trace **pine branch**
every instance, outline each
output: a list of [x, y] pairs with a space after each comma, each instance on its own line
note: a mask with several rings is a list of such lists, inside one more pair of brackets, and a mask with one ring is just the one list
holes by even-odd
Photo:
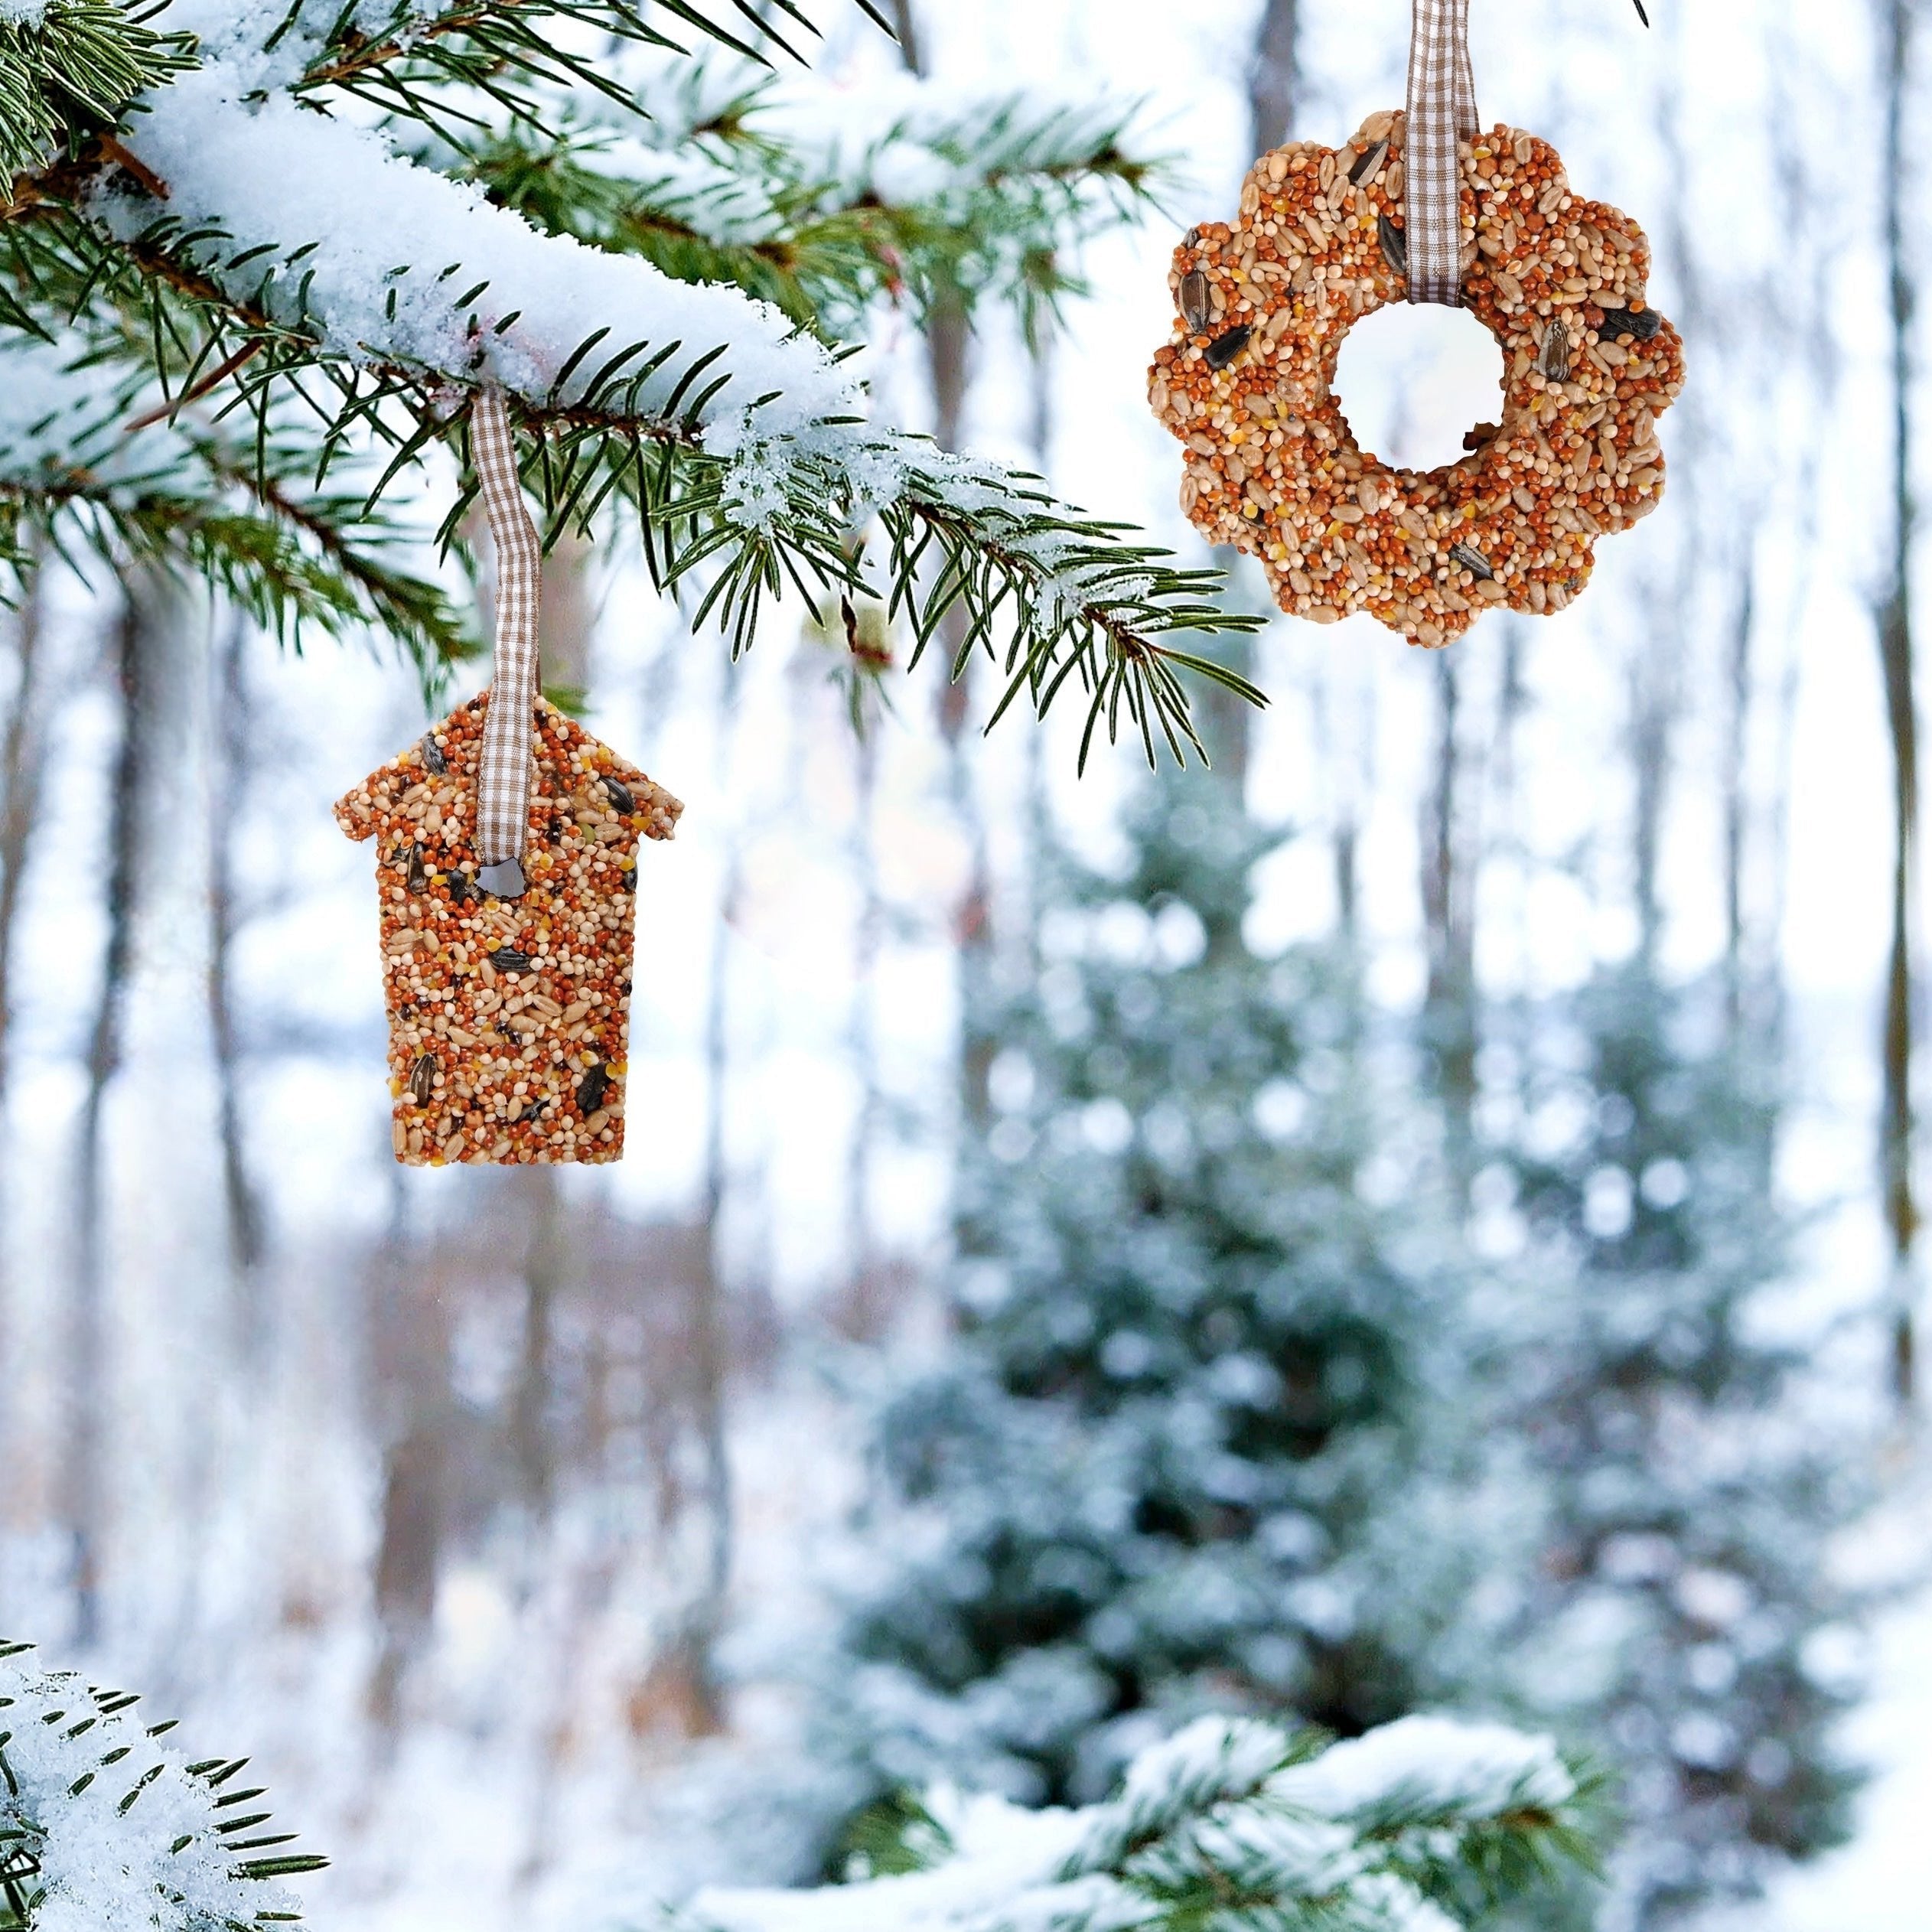
[[185, 1762], [158, 1742], [171, 1725], [145, 1725], [132, 1714], [138, 1699], [88, 1688], [79, 1678], [35, 1670], [26, 1645], [0, 1644], [0, 1932], [27, 1932], [43, 1917], [75, 1924], [172, 1926], [199, 1932], [242, 1932], [259, 1924], [296, 1922], [300, 1915], [280, 1881], [324, 1868], [327, 1861], [315, 1855], [276, 1850], [290, 1835], [262, 1833], [269, 1814], [255, 1807], [260, 1789], [225, 1790], [246, 1767], [246, 1760]]
[[[888, 124], [855, 160], [770, 138], [763, 129], [783, 98], [761, 86], [736, 95], [721, 114], [726, 132], [679, 135], [676, 151], [660, 152], [596, 126], [571, 126], [552, 140], [517, 122], [458, 151], [455, 170], [543, 230], [646, 259], [678, 280], [732, 283], [828, 337], [856, 324], [875, 300], [906, 301], [922, 318], [937, 296], [1016, 302], [1028, 326], [1083, 287], [1073, 267], [1082, 243], [1155, 203], [1172, 176], [1167, 160], [1134, 153], [1131, 112], [1042, 107], [1020, 97], [986, 102], [930, 125]], [[894, 199], [874, 178], [875, 158], [911, 146], [930, 155], [939, 184], [922, 198]]]
[[989, 1799], [903, 1798], [869, 1816], [859, 1834], [860, 1880], [813, 1895], [718, 1891], [701, 1895], [678, 1924], [684, 1932], [775, 1932], [796, 1923], [882, 1922], [893, 1914], [939, 1932], [1000, 1932], [1022, 1924], [1039, 1932], [1083, 1932], [1102, 1925], [1155, 1932], [1204, 1932], [1208, 1927], [1266, 1926], [1271, 1932], [1371, 1932], [1478, 1924], [1494, 1905], [1529, 1898], [1566, 1862], [1589, 1859], [1591, 1844], [1576, 1781], [1546, 1743], [1489, 1727], [1412, 1719], [1341, 1746], [1253, 1722], [1206, 1719], [1136, 1758], [1116, 1800], [1083, 1811], [1030, 1815]]
[[[438, 686], [450, 663], [477, 647], [443, 591], [388, 560], [408, 534], [399, 526], [370, 516], [363, 495], [299, 488], [298, 476], [313, 461], [309, 448], [276, 421], [238, 450], [213, 426], [181, 415], [185, 395], [171, 405], [141, 407], [145, 370], [118, 366], [112, 340], [73, 337], [59, 345], [17, 346], [8, 353], [12, 408], [0, 431], [0, 524], [16, 578], [28, 567], [17, 540], [24, 526], [39, 530], [45, 547], [83, 575], [90, 555], [116, 571], [136, 559], [184, 578], [210, 582], [289, 645], [299, 649], [306, 633], [378, 630], [398, 640], [415, 661], [428, 687]], [[239, 373], [239, 359], [230, 357], [223, 380]]]
[[[1164, 552], [1123, 542], [1123, 532], [1055, 502], [1035, 477], [947, 457], [924, 441], [832, 416], [813, 431], [719, 438], [706, 407], [722, 388], [723, 347], [679, 361], [681, 344], [611, 345], [592, 335], [559, 366], [546, 399], [520, 402], [516, 414], [536, 437], [525, 472], [548, 513], [552, 542], [567, 526], [586, 529], [614, 496], [636, 513], [653, 578], [664, 586], [702, 572], [701, 621], [714, 614], [735, 654], [747, 648], [767, 603], [792, 588], [809, 604], [834, 585], [870, 590], [851, 539], [875, 515], [884, 534], [885, 595], [914, 627], [918, 657], [949, 609], [964, 612], [966, 643], [950, 666], [956, 676], [974, 649], [998, 663], [1008, 682], [995, 718], [1023, 693], [1042, 715], [1071, 680], [1088, 700], [1079, 755], [1083, 766], [1103, 725], [1111, 743], [1127, 731], [1152, 761], [1163, 744], [1178, 758], [1200, 748], [1181, 676], [1203, 676], [1259, 704], [1262, 694], [1235, 674], [1170, 640], [1179, 634], [1253, 630], [1259, 621], [1220, 608], [1209, 574], [1175, 569]], [[67, 230], [67, 274], [93, 275], [96, 291], [147, 317], [142, 335], [165, 394], [175, 394], [221, 358], [243, 371], [224, 412], [246, 409], [266, 430], [276, 397], [314, 409], [325, 471], [335, 452], [386, 441], [392, 453], [373, 503], [447, 433], [452, 402], [447, 373], [403, 363], [334, 357], [308, 314], [305, 281], [289, 301], [282, 272], [307, 252], [236, 251], [165, 217], [89, 263], [86, 243]], [[306, 386], [318, 375], [336, 389], [331, 403]]]
[[0, 15], [0, 178], [44, 164], [63, 136], [113, 122], [132, 96], [194, 66], [187, 35], [157, 34], [111, 0], [50, 0], [41, 11]]
[[[587, 30], [591, 45], [604, 38], [686, 54], [691, 47], [655, 24], [643, 0], [467, 0], [426, 18], [409, 0], [400, 0], [387, 20], [370, 26], [347, 9], [291, 83], [292, 93], [311, 98], [335, 90], [370, 103], [389, 112], [444, 129], [474, 119], [436, 92], [453, 86], [473, 90], [507, 109], [517, 120], [542, 125], [540, 88], [585, 89], [628, 107], [630, 96], [610, 74], [610, 60], [559, 44], [554, 28], [561, 21]], [[760, 8], [750, 0], [715, 0], [708, 6], [688, 0], [659, 0], [659, 11], [695, 35], [760, 65], [769, 65], [772, 51], [802, 61], [801, 41], [819, 31], [793, 0]], [[278, 34], [299, 22], [307, 0], [296, 0]], [[872, 0], [855, 2], [881, 27], [888, 25]]]
[[[737, 89], [712, 116], [716, 181], [756, 184], [748, 233], [717, 233], [715, 209], [655, 207], [640, 182], [591, 193], [591, 156], [533, 138], [525, 106], [627, 95], [617, 76], [554, 47], [544, 30], [591, 26], [647, 45], [663, 38], [633, 0], [472, 0], [404, 31], [401, 11], [367, 41], [346, 14], [318, 33], [301, 0], [267, 37], [268, 85], [246, 102], [211, 79], [155, 90], [125, 131], [97, 131], [16, 184], [0, 226], [0, 323], [54, 340], [73, 318], [140, 437], [181, 428], [191, 406], [220, 433], [156, 453], [161, 474], [136, 477], [128, 451], [13, 480], [15, 509], [102, 547], [147, 546], [227, 585], [259, 572], [251, 607], [283, 627], [380, 613], [433, 671], [457, 642], [430, 591], [372, 562], [341, 502], [293, 520], [288, 491], [292, 423], [313, 462], [313, 492], [341, 464], [369, 474], [368, 511], [420, 470], [481, 382], [503, 386], [529, 438], [523, 468], [555, 536], [627, 507], [659, 584], [690, 581], [736, 654], [748, 647], [762, 613], [790, 591], [816, 608], [829, 591], [877, 593], [913, 630], [916, 662], [949, 612], [963, 618], [952, 673], [980, 651], [1006, 679], [995, 718], [1022, 696], [1041, 714], [1071, 685], [1085, 696], [1083, 764], [1099, 732], [1136, 736], [1148, 757], [1200, 750], [1183, 680], [1203, 676], [1259, 703], [1258, 691], [1189, 645], [1259, 621], [1220, 607], [1214, 579], [1053, 498], [1034, 477], [958, 459], [862, 419], [863, 398], [834, 352], [728, 288], [667, 278], [649, 257], [691, 275], [725, 268], [817, 324], [841, 304], [855, 314], [878, 293], [996, 291], [1032, 304], [1074, 285], [1060, 264], [1077, 239], [1147, 194], [1154, 168], [1126, 152], [1120, 116], [995, 103], [948, 119], [910, 109], [878, 132], [875, 148], [919, 139], [941, 165], [928, 200], [896, 205], [827, 151], [761, 131], [761, 90]], [[301, 109], [291, 92], [393, 80], [414, 60], [445, 64], [421, 84], [449, 104], [494, 96], [512, 131], [496, 138], [529, 204], [546, 204], [552, 233], [399, 156], [370, 130]], [[275, 206], [233, 190], [275, 167], [330, 191]], [[728, 41], [748, 4], [657, 9]], [[252, 428], [252, 501], [238, 504], [232, 449]]]

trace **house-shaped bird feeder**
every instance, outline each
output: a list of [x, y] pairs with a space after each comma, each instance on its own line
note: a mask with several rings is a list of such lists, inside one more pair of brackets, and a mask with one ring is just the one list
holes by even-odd
[[489, 888], [507, 883], [477, 858], [477, 776], [490, 692], [464, 705], [340, 800], [335, 814], [351, 839], [376, 839], [396, 1157], [409, 1165], [614, 1161], [623, 1152], [628, 1005], [632, 985], [637, 858], [644, 840], [672, 838], [682, 804], [542, 698], [534, 700], [532, 781], [526, 840], [510, 897]]

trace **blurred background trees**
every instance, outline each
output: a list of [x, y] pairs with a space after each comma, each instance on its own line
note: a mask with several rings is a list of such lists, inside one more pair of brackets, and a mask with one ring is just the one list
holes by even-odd
[[[692, 808], [641, 927], [633, 1157], [614, 1176], [398, 1175], [387, 1165], [367, 881], [326, 823], [327, 800], [423, 715], [411, 672], [355, 645], [287, 657], [227, 605], [51, 568], [8, 619], [0, 777], [0, 1080], [8, 1139], [0, 1309], [0, 1623], [255, 1750], [307, 1837], [337, 1854], [318, 1914], [353, 1927], [574, 1924], [708, 1881], [782, 1880], [837, 1865], [851, 1819], [904, 1781], [949, 1774], [1031, 1800], [1091, 1800], [1148, 1741], [1210, 1709], [1360, 1728], [1438, 1708], [1543, 1724], [1602, 1764], [1628, 1824], [1606, 1885], [1566, 1893], [1569, 1922], [1619, 1932], [1705, 1921], [1851, 1829], [1856, 1777], [1835, 1726], [1862, 1690], [1860, 1624], [1885, 1585], [1846, 1556], [1914, 1478], [1910, 1366], [1911, 814], [1909, 598], [1916, 366], [1913, 6], [1891, 0], [1849, 27], [1785, 5], [1661, 8], [1650, 42], [1614, 8], [1478, 43], [1485, 107], [1556, 138], [1577, 178], [1644, 220], [1693, 358], [1668, 504], [1559, 622], [1488, 627], [1445, 658], [1396, 655], [1378, 634], [1269, 632], [1250, 663], [1277, 702], [1258, 721], [1214, 714], [1215, 771], [1146, 781], [1124, 760], [1070, 784], [1060, 743], [977, 732], [992, 694], [871, 674], [910, 649], [880, 611], [781, 613], [748, 659], [724, 667], [616, 550], [554, 560], [549, 672]], [[1129, 504], [1178, 542], [1171, 455], [1139, 410], [1173, 230], [1229, 205], [1250, 140], [1341, 132], [1399, 93], [1403, 7], [1230, 3], [1174, 28], [1157, 9], [909, 5], [906, 55], [852, 21], [825, 64], [866, 113], [789, 137], [842, 187], [767, 246], [727, 249], [693, 213], [681, 143], [751, 140], [742, 74], [661, 122], [624, 243], [868, 328], [886, 402], [950, 440], [1039, 463], [1077, 501]], [[1066, 143], [1030, 175], [969, 106], [1017, 86]], [[479, 177], [534, 207], [546, 181], [510, 143]], [[1871, 287], [1885, 340], [1848, 315], [1846, 289]]]

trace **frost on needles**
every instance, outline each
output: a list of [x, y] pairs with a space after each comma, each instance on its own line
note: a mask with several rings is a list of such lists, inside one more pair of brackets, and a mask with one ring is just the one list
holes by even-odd
[[1577, 1778], [1548, 1741], [1494, 1726], [1419, 1715], [1329, 1747], [1256, 1720], [1206, 1717], [1136, 1758], [1113, 1801], [1084, 1809], [1029, 1811], [999, 1798], [941, 1790], [899, 1811], [900, 1829], [859, 1858], [856, 1882], [809, 1892], [710, 1891], [675, 1921], [676, 1932], [1224, 1932], [1265, 1925], [1277, 1932], [1447, 1932], [1478, 1922], [1500, 1901], [1530, 1892], [1552, 1865], [1589, 1859]]
[[[159, 479], [82, 450], [0, 451], [0, 542], [79, 530], [96, 549], [135, 546], [223, 580], [279, 572], [276, 594], [253, 593], [284, 622], [374, 621], [433, 662], [462, 647], [445, 613], [373, 555], [397, 533], [374, 510], [461, 429], [469, 393], [488, 383], [508, 392], [551, 537], [627, 507], [660, 584], [695, 574], [701, 612], [744, 648], [767, 600], [790, 588], [814, 604], [848, 586], [885, 588], [921, 653], [946, 621], [953, 673], [981, 650], [1005, 674], [995, 716], [1022, 696], [1041, 712], [1070, 683], [1088, 699], [1082, 757], [1102, 727], [1181, 754], [1194, 740], [1184, 677], [1258, 693], [1188, 642], [1254, 625], [1220, 606], [1217, 578], [1057, 500], [1038, 480], [880, 424], [832, 326], [856, 324], [882, 300], [1005, 300], [1034, 325], [1072, 281], [1055, 263], [1139, 204], [1158, 165], [1131, 154], [1122, 116], [1052, 101], [966, 102], [908, 81], [885, 90], [862, 123], [839, 129], [810, 83], [765, 78], [810, 32], [797, 8], [694, 0], [647, 9], [634, 0], [174, 0], [64, 125], [18, 113], [0, 86], [5, 138], [31, 157], [0, 218], [0, 357], [37, 340], [71, 376], [89, 422], [109, 382], [123, 421], [181, 432]], [[286, 539], [260, 565], [208, 541], [200, 524], [234, 509]], [[293, 560], [340, 582], [312, 593]]]
[[171, 1727], [147, 1725], [133, 1715], [134, 1698], [92, 1691], [77, 1677], [39, 1670], [25, 1647], [0, 1644], [0, 1932], [232, 1932], [299, 1917], [283, 1879], [320, 1868], [321, 1858], [283, 1850], [291, 1836], [272, 1830], [259, 1790], [241, 1782], [245, 1761], [188, 1761], [158, 1741]]

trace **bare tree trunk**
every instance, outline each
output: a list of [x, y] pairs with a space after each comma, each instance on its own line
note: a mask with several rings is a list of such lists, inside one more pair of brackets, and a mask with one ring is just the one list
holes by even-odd
[[370, 1279], [371, 1363], [377, 1383], [377, 1430], [384, 1447], [380, 1526], [373, 1584], [380, 1643], [368, 1686], [367, 1704], [379, 1751], [393, 1750], [409, 1674], [432, 1624], [437, 1603], [448, 1512], [451, 1409], [447, 1319], [435, 1281], [424, 1266], [426, 1258], [409, 1227], [408, 1183], [403, 1169], [393, 1172], [389, 1233]]
[[904, 66], [914, 74], [924, 73], [923, 50], [911, 0], [893, 0], [894, 25]]
[[[31, 579], [14, 622], [17, 676], [14, 702], [0, 745], [0, 1137], [6, 1135], [15, 1002], [12, 975], [14, 941], [25, 868], [39, 811], [44, 759], [44, 699], [45, 639], [41, 580], [37, 572]], [[0, 1255], [0, 1468], [9, 1454], [10, 1405], [18, 1378], [5, 1370], [11, 1331], [10, 1285], [4, 1255]], [[4, 1185], [5, 1168], [0, 1165], [0, 1185]]]
[[735, 839], [728, 859], [707, 1021], [706, 1057], [710, 1102], [702, 1214], [702, 1236], [691, 1280], [692, 1295], [686, 1338], [691, 1354], [692, 1396], [701, 1453], [701, 1495], [707, 1529], [706, 1567], [678, 1637], [681, 1665], [689, 1686], [696, 1728], [704, 1734], [725, 1728], [724, 1689], [717, 1670], [716, 1650], [725, 1629], [735, 1552], [735, 1500], [727, 1429], [729, 1342], [722, 1249], [724, 1210], [728, 1182], [725, 1130], [729, 1072], [729, 933], [741, 885]]
[[1298, 18], [1300, 0], [1264, 0], [1249, 73], [1250, 152], [1257, 157], [1288, 142], [1294, 129], [1299, 89]]
[[[1027, 861], [1021, 919], [1028, 964], [1027, 980], [1031, 984], [1041, 969], [1040, 936], [1046, 905], [1043, 861], [1049, 845], [1051, 810], [1047, 789], [1043, 731], [1035, 729], [1025, 733], [1022, 755], [1025, 761], [1023, 809], [1025, 815]], [[1044, 331], [1031, 346], [1031, 441], [1036, 468], [1043, 476], [1050, 474], [1055, 428], [1054, 340]], [[989, 1108], [990, 1057], [983, 1057], [968, 1070], [968, 1090], [980, 1095], [982, 1106]]]
[[1465, 1194], [1470, 1180], [1478, 1029], [1474, 1006], [1474, 885], [1478, 858], [1473, 810], [1464, 793], [1473, 789], [1473, 775], [1465, 774], [1461, 737], [1461, 670], [1447, 653], [1434, 656], [1437, 735], [1435, 777], [1425, 808], [1422, 894], [1429, 963], [1425, 1031], [1436, 1059], [1438, 1087], [1447, 1112], [1451, 1171], [1459, 1192]]
[[1725, 915], [1725, 987], [1727, 1028], [1735, 1044], [1738, 1039], [1744, 1019], [1748, 965], [1745, 880], [1750, 824], [1748, 765], [1753, 686], [1752, 650], [1756, 599], [1751, 559], [1748, 546], [1741, 569], [1738, 604], [1727, 666], [1728, 712], [1723, 764], [1724, 867]]
[[217, 712], [211, 737], [214, 766], [210, 793], [209, 912], [210, 924], [207, 997], [217, 1078], [218, 1126], [236, 1333], [243, 1360], [258, 1361], [266, 1344], [259, 1272], [265, 1249], [262, 1207], [247, 1169], [243, 1139], [240, 1072], [241, 1045], [234, 1006], [231, 958], [241, 920], [236, 902], [234, 848], [236, 832], [245, 806], [252, 756], [251, 702], [246, 663], [249, 627], [239, 614], [233, 614], [223, 627], [218, 668]]
[[525, 1296], [520, 1360], [510, 1406], [510, 1445], [531, 1534], [550, 1520], [555, 1498], [555, 1471], [552, 1431], [555, 1322], [557, 1304], [565, 1285], [567, 1255], [564, 1222], [555, 1170], [536, 1165], [520, 1174], [513, 1197], [521, 1204], [527, 1234], [523, 1270]]
[[[970, 858], [967, 887], [955, 917], [955, 933], [963, 1003], [970, 1008], [991, 972], [991, 865], [983, 812], [978, 798], [966, 728], [973, 681], [969, 668], [942, 689], [938, 719], [948, 750], [949, 788], [953, 810], [968, 840]], [[934, 437], [942, 448], [956, 451], [960, 445], [971, 380], [969, 316], [963, 294], [956, 288], [940, 288], [925, 323], [929, 369], [935, 409]], [[966, 1031], [961, 1070], [960, 1104], [965, 1120], [973, 1131], [984, 1128], [991, 1116], [987, 1084], [993, 1047], [969, 1025]], [[894, 0], [903, 59], [910, 71], [924, 77], [930, 71], [911, 0]], [[939, 635], [950, 668], [967, 636], [967, 614], [956, 604], [941, 621]]]
[[[705, 1568], [676, 1637], [676, 1669], [684, 1680], [693, 1727], [702, 1734], [722, 1731], [725, 1704], [715, 1654], [726, 1624], [735, 1543], [735, 1496], [728, 1430], [731, 1335], [722, 1243], [729, 1179], [726, 1133], [731, 1072], [731, 940], [742, 893], [741, 835], [735, 826], [728, 829], [706, 1021], [705, 1054], [709, 1103], [698, 1254], [687, 1277], [690, 1296], [684, 1337], [689, 1352], [691, 1399], [700, 1453], [700, 1496], [706, 1528]], [[738, 715], [733, 691], [726, 689], [720, 726], [719, 761], [728, 791], [732, 778]]]
[[108, 803], [107, 942], [86, 1059], [87, 1090], [81, 1118], [75, 1191], [75, 1276], [67, 1321], [65, 1402], [66, 1438], [61, 1474], [66, 1525], [70, 1538], [75, 1642], [83, 1650], [91, 1648], [99, 1637], [103, 1546], [106, 1523], [106, 1450], [108, 1404], [106, 1243], [109, 1205], [105, 1185], [104, 1126], [106, 1098], [123, 1059], [125, 993], [132, 966], [140, 845], [139, 806], [146, 789], [144, 673], [149, 648], [152, 586], [129, 583], [113, 636], [113, 670], [120, 702], [121, 733], [112, 767]]
[[855, 1324], [862, 1334], [868, 1328], [874, 1256], [869, 1189], [872, 1161], [883, 1109], [875, 1013], [878, 964], [884, 931], [885, 907], [880, 883], [875, 821], [878, 786], [878, 745], [875, 730], [868, 723], [855, 745], [856, 777], [852, 858], [860, 882], [861, 909], [855, 943], [855, 961], [848, 1034], [849, 1047], [860, 1083], [859, 1106], [846, 1156], [845, 1250], [850, 1269]]
[[44, 709], [45, 651], [44, 609], [40, 581], [37, 575], [17, 613], [15, 627], [18, 676], [15, 701], [0, 751], [0, 1121], [4, 1119], [10, 1080], [15, 1000], [12, 978], [13, 943], [28, 854], [39, 815], [44, 763], [45, 735]]
[[1883, 45], [1888, 55], [1885, 145], [1885, 234], [1889, 276], [1893, 434], [1893, 537], [1888, 591], [1876, 616], [1894, 770], [1894, 845], [1891, 940], [1884, 1031], [1881, 1160], [1884, 1207], [1892, 1253], [1891, 1380], [1894, 1396], [1904, 1406], [1916, 1397], [1916, 1238], [1918, 1221], [1913, 1175], [1916, 1119], [1911, 1083], [1915, 993], [1914, 872], [1919, 800], [1911, 571], [1917, 511], [1911, 484], [1913, 327], [1917, 298], [1906, 230], [1908, 198], [1914, 185], [1908, 176], [1905, 134], [1917, 0], [1882, 0]]

